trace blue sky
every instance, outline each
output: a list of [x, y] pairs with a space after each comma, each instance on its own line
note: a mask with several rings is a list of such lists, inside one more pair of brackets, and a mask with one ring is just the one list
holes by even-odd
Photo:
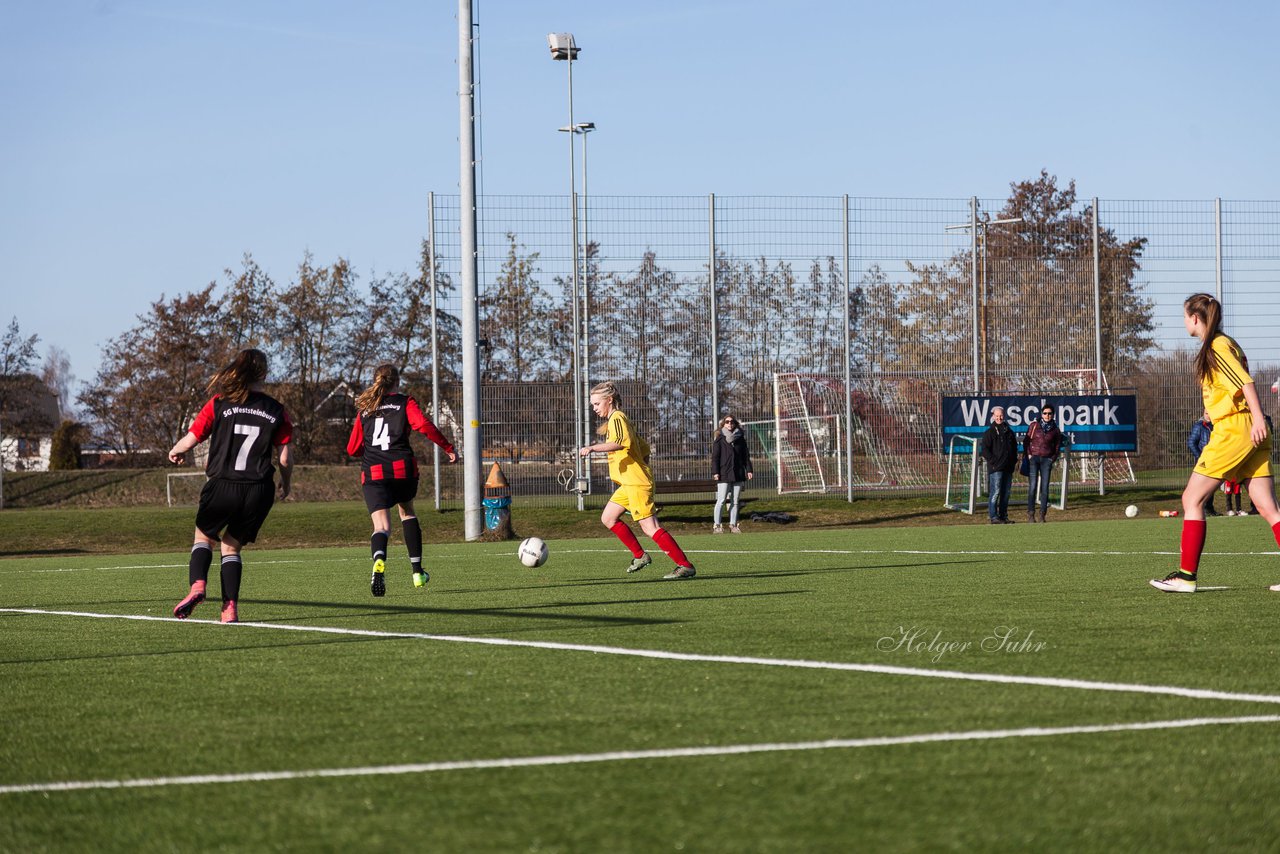
[[[590, 142], [591, 195], [824, 195], [1001, 198], [1012, 181], [1035, 176], [1042, 167], [1103, 199], [1280, 199], [1277, 35], [1280, 13], [1274, 3], [1106, 2], [930, 2], [651, 0], [640, 3], [477, 0], [482, 192], [493, 194], [562, 194], [567, 188], [565, 67], [548, 56], [546, 33], [571, 30], [583, 51], [574, 69], [575, 118], [599, 125]], [[201, 288], [250, 252], [278, 283], [287, 283], [307, 250], [322, 264], [346, 256], [364, 276], [412, 269], [425, 227], [426, 192], [458, 192], [457, 4], [441, 0], [3, 0], [0, 7], [0, 267], [3, 323], [16, 314], [23, 330], [68, 351], [80, 381], [97, 371], [101, 344], [132, 326], [153, 300]]]

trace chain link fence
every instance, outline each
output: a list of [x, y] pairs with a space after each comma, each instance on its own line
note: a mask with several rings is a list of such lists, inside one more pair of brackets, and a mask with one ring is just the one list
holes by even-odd
[[[485, 464], [501, 462], [516, 494], [553, 503], [571, 487], [576, 431], [590, 435], [598, 425], [572, 387], [573, 342], [582, 347], [583, 389], [609, 378], [623, 388], [624, 408], [653, 445], [655, 476], [661, 481], [706, 479], [716, 416], [731, 413], [750, 428], [757, 489], [777, 489], [775, 375], [797, 373], [827, 376], [850, 401], [848, 418], [834, 406], [837, 427], [855, 435], [854, 490], [943, 491], [946, 465], [937, 420], [939, 395], [978, 391], [1044, 393], [1131, 389], [1138, 393], [1141, 450], [1124, 461], [1140, 483], [1180, 486], [1190, 465], [1185, 437], [1202, 409], [1180, 306], [1196, 290], [1221, 295], [1227, 331], [1243, 345], [1265, 406], [1274, 407], [1280, 364], [1280, 202], [1084, 200], [1048, 180], [1016, 186], [1008, 199], [903, 199], [843, 197], [594, 197], [578, 200], [583, 252], [576, 281], [583, 332], [573, 330], [574, 265], [568, 197], [484, 196], [479, 201], [482, 403]], [[459, 316], [459, 197], [434, 195], [434, 239], [441, 310]], [[908, 451], [920, 460], [909, 477], [886, 476], [886, 465], [857, 459], [871, 425], [897, 439], [881, 441], [881, 458]], [[591, 465], [591, 503], [601, 503], [609, 488], [602, 460]], [[461, 498], [460, 469], [443, 469], [445, 500]], [[461, 373], [460, 353], [441, 352], [441, 375], [454, 381]], [[441, 399], [461, 414], [461, 389], [446, 381]], [[844, 493], [844, 478], [823, 479], [825, 490]]]

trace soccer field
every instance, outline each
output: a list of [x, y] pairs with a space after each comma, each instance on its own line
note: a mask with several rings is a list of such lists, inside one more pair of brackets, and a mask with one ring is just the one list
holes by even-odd
[[186, 554], [0, 560], [0, 714], [0, 851], [316, 850], [333, 851], [1259, 850], [1273, 846], [1280, 821], [1280, 654], [1276, 646], [1280, 553], [1259, 519], [1213, 519], [1197, 595], [1160, 594], [1145, 583], [1176, 565], [1177, 520], [1143, 519], [1062, 524], [837, 530], [681, 537], [699, 575], [685, 583], [659, 580], [671, 563], [655, 549], [653, 567], [628, 577], [628, 555], [612, 538], [551, 541], [551, 560], [539, 570], [520, 567], [512, 544], [428, 545], [431, 585], [414, 589], [399, 542], [393, 542], [386, 597], [369, 596], [367, 548], [247, 552], [240, 625], [218, 625], [216, 567], [209, 601], [184, 623], [168, 617], [186, 588]]

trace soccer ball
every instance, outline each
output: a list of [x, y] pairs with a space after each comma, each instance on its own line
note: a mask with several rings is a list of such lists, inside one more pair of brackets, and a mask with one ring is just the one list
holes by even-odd
[[522, 542], [517, 551], [517, 556], [523, 565], [530, 568], [540, 567], [547, 561], [549, 554], [547, 544], [539, 537], [529, 537]]
[[1135, 505], [1131, 504], [1126, 507], [1125, 512], [1126, 517], [1132, 518], [1136, 517], [1139, 513], [1139, 508]]

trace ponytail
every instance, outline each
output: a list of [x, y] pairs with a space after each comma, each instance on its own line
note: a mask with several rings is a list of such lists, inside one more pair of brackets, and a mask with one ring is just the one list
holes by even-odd
[[390, 364], [385, 364], [380, 366], [375, 370], [373, 383], [368, 388], [355, 398], [355, 403], [359, 412], [363, 414], [370, 414], [378, 408], [386, 394], [398, 386], [400, 379], [399, 369]]
[[247, 398], [252, 384], [263, 381], [267, 375], [268, 363], [265, 353], [256, 349], [246, 349], [239, 352], [230, 364], [218, 371], [208, 383], [207, 392], [212, 395], [220, 395], [234, 404], [243, 404]]
[[1203, 323], [1206, 330], [1194, 362], [1196, 376], [1198, 381], [1203, 384], [1217, 368], [1217, 360], [1212, 348], [1212, 341], [1221, 334], [1222, 310], [1220, 302], [1210, 294], [1198, 293], [1190, 296], [1184, 302], [1184, 312], [1189, 316], [1198, 317]]
[[[619, 391], [615, 383], [611, 381], [604, 381], [591, 388], [589, 396], [600, 395], [610, 400], [611, 408], [616, 410], [621, 409], [622, 399]], [[608, 424], [607, 421], [598, 427], [596, 431], [599, 436], [607, 436]]]

